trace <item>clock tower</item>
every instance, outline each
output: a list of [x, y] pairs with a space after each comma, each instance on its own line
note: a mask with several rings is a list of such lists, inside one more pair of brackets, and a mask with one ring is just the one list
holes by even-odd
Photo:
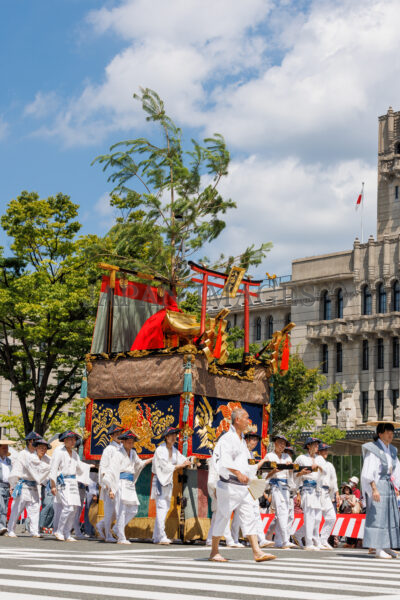
[[400, 235], [400, 111], [394, 112], [390, 106], [387, 113], [379, 118], [378, 164], [377, 232], [377, 240], [382, 241], [385, 235], [391, 237]]

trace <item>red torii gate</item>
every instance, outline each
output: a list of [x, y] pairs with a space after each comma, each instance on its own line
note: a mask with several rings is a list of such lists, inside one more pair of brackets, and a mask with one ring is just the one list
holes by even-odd
[[[221, 279], [225, 282], [228, 278], [229, 274], [222, 273], [214, 270], [209, 269], [192, 261], [188, 261], [188, 264], [192, 270], [202, 275], [201, 279], [197, 277], [192, 277], [191, 281], [195, 283], [200, 283], [202, 287], [201, 318], [201, 326], [200, 335], [204, 332], [205, 328], [206, 312], [208, 286], [216, 287], [220, 289], [224, 289], [224, 283], [219, 283], [216, 281], [209, 281], [210, 277], [217, 279]], [[263, 280], [252, 280], [243, 278], [240, 285], [242, 289], [239, 288], [237, 292], [244, 295], [244, 352], [249, 354], [249, 300], [250, 296], [257, 297], [257, 293], [250, 291], [250, 287], [259, 287]]]

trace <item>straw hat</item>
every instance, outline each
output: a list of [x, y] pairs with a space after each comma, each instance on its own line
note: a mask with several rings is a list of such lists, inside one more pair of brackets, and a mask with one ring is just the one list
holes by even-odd
[[1, 438], [0, 439], [0, 445], [14, 445], [17, 443], [14, 441]]

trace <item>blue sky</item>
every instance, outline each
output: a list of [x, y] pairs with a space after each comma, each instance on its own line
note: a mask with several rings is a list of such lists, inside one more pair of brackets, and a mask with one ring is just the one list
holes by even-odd
[[104, 234], [114, 218], [106, 197], [111, 188], [99, 166], [90, 166], [91, 161], [118, 140], [149, 133], [138, 105], [131, 98], [140, 86], [155, 88], [166, 101], [168, 111], [189, 136], [201, 137], [217, 131], [224, 135], [232, 154], [232, 167], [220, 190], [237, 202], [239, 209], [227, 216], [228, 230], [206, 251], [209, 256], [234, 252], [252, 242], [273, 241], [274, 248], [258, 272], [289, 273], [292, 258], [350, 248], [361, 226], [353, 207], [362, 182], [366, 181], [365, 234], [375, 234], [377, 119], [392, 103], [394, 110], [400, 110], [400, 39], [398, 33], [400, 5], [397, 0], [365, 0], [362, 5], [351, 0], [167, 0], [19, 0], [3, 3], [0, 27], [0, 67], [2, 83], [0, 97], [1, 209], [24, 189], [37, 192], [43, 197], [63, 191], [79, 204], [84, 233]]

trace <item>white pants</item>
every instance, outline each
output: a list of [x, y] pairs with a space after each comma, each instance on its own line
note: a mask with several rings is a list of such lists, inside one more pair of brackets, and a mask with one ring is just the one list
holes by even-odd
[[272, 501], [275, 508], [275, 546], [285, 546], [289, 543], [290, 531], [290, 493], [288, 489], [279, 484], [277, 485], [271, 485]]
[[119, 490], [115, 497], [115, 503], [116, 521], [115, 530], [118, 538], [118, 542], [126, 541], [125, 530], [126, 526], [136, 515], [138, 511], [138, 504], [126, 504], [121, 501], [121, 494]]
[[222, 537], [230, 520], [232, 512], [238, 510], [243, 536], [258, 535], [258, 525], [254, 511], [254, 502], [248, 491], [247, 486], [238, 485], [221, 481], [218, 481], [216, 490], [217, 498], [217, 512], [213, 529], [213, 536], [218, 537]]
[[336, 521], [336, 515], [329, 493], [322, 492], [323, 497], [321, 499], [322, 511], [322, 515], [325, 521], [320, 533], [320, 541], [322, 545], [326, 545], [328, 543], [328, 539], [331, 533]]
[[81, 536], [82, 535], [81, 530], [81, 526], [80, 519], [83, 508], [86, 495], [86, 489], [84, 488], [79, 487], [79, 493], [81, 501], [81, 503], [80, 507], [77, 507], [75, 514], [73, 527], [75, 535]]
[[304, 525], [296, 532], [296, 536], [305, 537], [305, 544], [307, 547], [318, 546], [320, 545], [319, 536], [319, 528], [322, 516], [322, 512], [319, 498], [314, 490], [308, 492], [303, 490], [301, 497], [301, 501], [304, 518]]
[[68, 490], [63, 489], [58, 489], [56, 499], [54, 505], [55, 511], [58, 504], [61, 508], [58, 508], [58, 521], [57, 526], [54, 526], [53, 531], [55, 534], [63, 536], [67, 540], [71, 535], [71, 529], [72, 531], [76, 511], [78, 511], [80, 507], [76, 505], [69, 504], [67, 497]]
[[57, 531], [60, 517], [62, 506], [60, 503], [53, 503], [54, 512], [53, 523], [53, 532]]
[[104, 515], [102, 520], [97, 523], [98, 526], [101, 522], [104, 526], [104, 529], [106, 538], [111, 536], [111, 524], [115, 517], [115, 499], [110, 499], [107, 489], [102, 489], [102, 495], [104, 511]]
[[28, 530], [31, 535], [39, 535], [39, 524], [40, 504], [38, 494], [32, 493], [26, 494], [24, 489], [19, 497], [13, 499], [10, 517], [8, 524], [8, 532], [15, 533], [16, 524], [22, 512], [26, 509], [29, 520]]
[[[263, 543], [265, 540], [264, 528], [260, 514], [258, 501], [255, 501], [252, 499], [254, 507], [254, 518], [256, 519], [258, 526], [257, 535], [259, 544]], [[240, 518], [240, 514], [238, 510], [235, 510], [234, 515], [231, 526], [231, 532], [234, 543], [239, 543], [239, 533], [241, 526]]]
[[172, 495], [172, 484], [167, 486], [162, 486], [162, 490], [160, 495], [155, 494], [156, 510], [155, 526], [153, 533], [153, 542], [158, 543], [169, 540], [168, 539], [165, 532], [165, 523], [168, 512], [170, 508], [171, 499]]
[[[235, 542], [232, 535], [231, 530], [230, 523], [228, 520], [228, 523], [224, 532], [223, 536], [225, 539], [227, 545], [233, 545]], [[216, 509], [212, 514], [212, 517], [210, 526], [206, 542], [207, 545], [211, 544], [212, 540], [213, 533], [215, 522], [217, 511], [216, 513]]]

